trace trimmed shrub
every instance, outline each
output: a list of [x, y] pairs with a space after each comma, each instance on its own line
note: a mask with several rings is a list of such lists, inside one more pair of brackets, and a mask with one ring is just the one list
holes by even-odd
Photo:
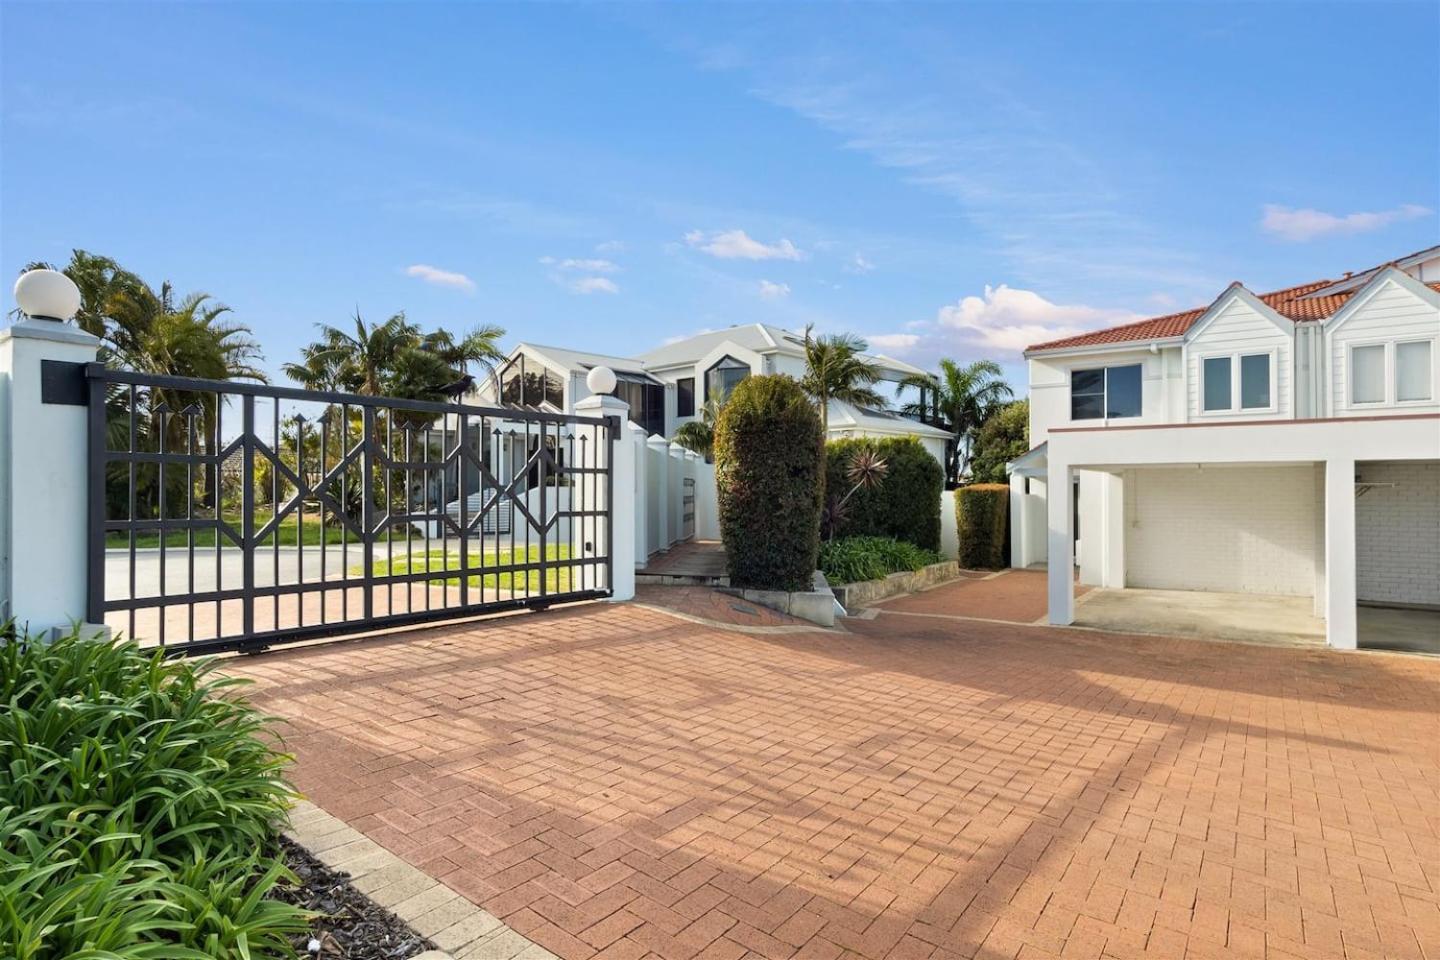
[[207, 679], [205, 666], [141, 653], [135, 645], [83, 639], [73, 634], [48, 644], [22, 637], [0, 641], [0, 945], [19, 958], [71, 957], [258, 958], [294, 957], [290, 938], [309, 929], [307, 912], [266, 895], [293, 878], [278, 853], [277, 830], [294, 796], [282, 775], [288, 759], [272, 750], [265, 719], [230, 692], [237, 680]]
[[1030, 449], [1028, 428], [1029, 416], [1029, 399], [1022, 399], [1005, 405], [991, 415], [981, 427], [976, 438], [971, 467], [971, 478], [978, 483], [1007, 483], [1006, 464], [1025, 454]]
[[919, 570], [942, 559], [937, 552], [918, 547], [908, 542], [879, 537], [846, 537], [822, 544], [819, 556], [820, 568], [831, 584], [853, 583], [882, 578], [892, 573]]
[[823, 478], [821, 466], [823, 436], [819, 416], [795, 380], [780, 374], [747, 377], [735, 388], [716, 422], [714, 444], [720, 527], [732, 586], [791, 591], [811, 589], [817, 559]]
[[1009, 486], [1002, 484], [974, 484], [957, 488], [955, 496], [959, 545], [959, 562], [961, 567], [973, 569], [999, 569], [1008, 566], [1005, 549], [1008, 520]]
[[871, 450], [886, 462], [886, 477], [874, 489], [860, 489], [850, 498], [834, 525], [834, 537], [871, 536], [894, 538], [934, 552], [941, 547], [941, 496], [944, 486], [944, 469], [915, 437], [843, 439], [827, 443], [827, 490], [842, 495], [854, 485], [845, 479], [849, 463], [858, 450]]

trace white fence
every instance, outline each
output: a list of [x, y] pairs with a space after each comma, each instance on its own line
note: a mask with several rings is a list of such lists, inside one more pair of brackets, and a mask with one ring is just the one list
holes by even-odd
[[649, 556], [691, 539], [719, 540], [718, 508], [714, 467], [697, 454], [657, 436], [647, 436], [642, 428], [632, 423], [624, 440], [633, 446], [636, 465], [634, 482], [636, 566], [643, 567]]

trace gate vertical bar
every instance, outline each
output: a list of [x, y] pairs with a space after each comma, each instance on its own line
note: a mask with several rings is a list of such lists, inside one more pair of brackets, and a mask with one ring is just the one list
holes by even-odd
[[374, 618], [373, 594], [374, 560], [374, 541], [373, 534], [374, 520], [372, 467], [376, 460], [374, 443], [375, 427], [374, 407], [367, 405], [362, 408], [362, 448], [359, 460], [361, 466], [362, 518], [362, 595], [363, 616], [368, 621]]
[[[460, 607], [469, 606], [469, 555], [468, 551], [469, 525], [468, 497], [465, 479], [469, 440], [468, 417], [464, 412], [456, 412], [457, 424], [457, 454], [455, 458], [457, 477], [456, 483], [459, 506], [458, 512], [460, 533], [460, 584]], [[483, 557], [483, 542], [484, 532], [482, 519], [481, 528], [481, 552]], [[448, 557], [440, 563], [443, 571], [448, 564]]]
[[106, 451], [106, 407], [107, 381], [93, 374], [88, 381], [88, 525], [87, 622], [95, 624], [104, 624], [106, 524], [106, 478], [107, 474]]
[[[247, 394], [242, 397], [242, 475], [240, 479], [242, 539], [242, 633], [246, 638], [254, 634], [255, 582], [255, 569], [254, 492], [252, 482], [254, 468], [255, 395]], [[217, 495], [215, 508], [217, 517], [221, 515], [223, 499]], [[220, 472], [223, 473], [223, 464], [219, 464]], [[278, 606], [278, 594], [275, 599]], [[219, 536], [217, 529], [217, 545]]]

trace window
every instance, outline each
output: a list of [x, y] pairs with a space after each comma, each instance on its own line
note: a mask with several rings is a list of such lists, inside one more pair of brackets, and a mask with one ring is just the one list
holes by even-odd
[[722, 404], [726, 401], [736, 385], [750, 375], [750, 366], [727, 355], [707, 370], [705, 376], [705, 398], [707, 402], [714, 400]]
[[1380, 403], [1385, 402], [1385, 344], [1374, 344], [1353, 347], [1351, 353], [1351, 402], [1355, 404]]
[[1142, 403], [1141, 364], [1088, 369], [1071, 370], [1071, 420], [1136, 417], [1140, 416]]
[[613, 395], [629, 404], [629, 419], [644, 428], [648, 435], [663, 435], [665, 431], [664, 408], [664, 386], [643, 375], [617, 372], [617, 385]]
[[1241, 410], [1260, 411], [1273, 409], [1272, 375], [1273, 353], [1226, 355], [1202, 358], [1201, 377], [1202, 411], [1209, 413]]
[[1245, 409], [1267, 409], [1272, 406], [1270, 376], [1271, 355], [1267, 354], [1254, 354], [1239, 357], [1240, 369], [1240, 408]]
[[1231, 357], [1207, 357], [1203, 362], [1203, 392], [1204, 402], [1203, 409], [1208, 412], [1230, 410], [1232, 406]]
[[677, 379], [677, 417], [691, 417], [695, 415], [695, 379], [691, 377]]
[[1432, 341], [1399, 342], [1396, 346], [1396, 402], [1424, 401], [1432, 399]]
[[564, 393], [563, 382], [559, 375], [538, 363], [527, 363], [525, 355], [521, 354], [504, 367], [501, 373], [501, 402], [508, 405], [527, 407], [538, 407], [542, 402], [562, 411], [564, 407]]

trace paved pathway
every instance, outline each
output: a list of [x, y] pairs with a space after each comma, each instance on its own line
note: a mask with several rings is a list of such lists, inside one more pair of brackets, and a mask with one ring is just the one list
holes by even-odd
[[1111, 957], [1432, 958], [1440, 956], [1440, 662], [1416, 657], [1269, 648], [886, 613], [838, 632], [756, 634], [702, 626], [637, 606], [596, 605], [390, 638], [286, 651], [235, 661], [231, 671], [256, 677], [261, 708], [285, 716], [298, 784], [316, 803], [483, 907], [525, 937], [564, 958], [918, 958]]

